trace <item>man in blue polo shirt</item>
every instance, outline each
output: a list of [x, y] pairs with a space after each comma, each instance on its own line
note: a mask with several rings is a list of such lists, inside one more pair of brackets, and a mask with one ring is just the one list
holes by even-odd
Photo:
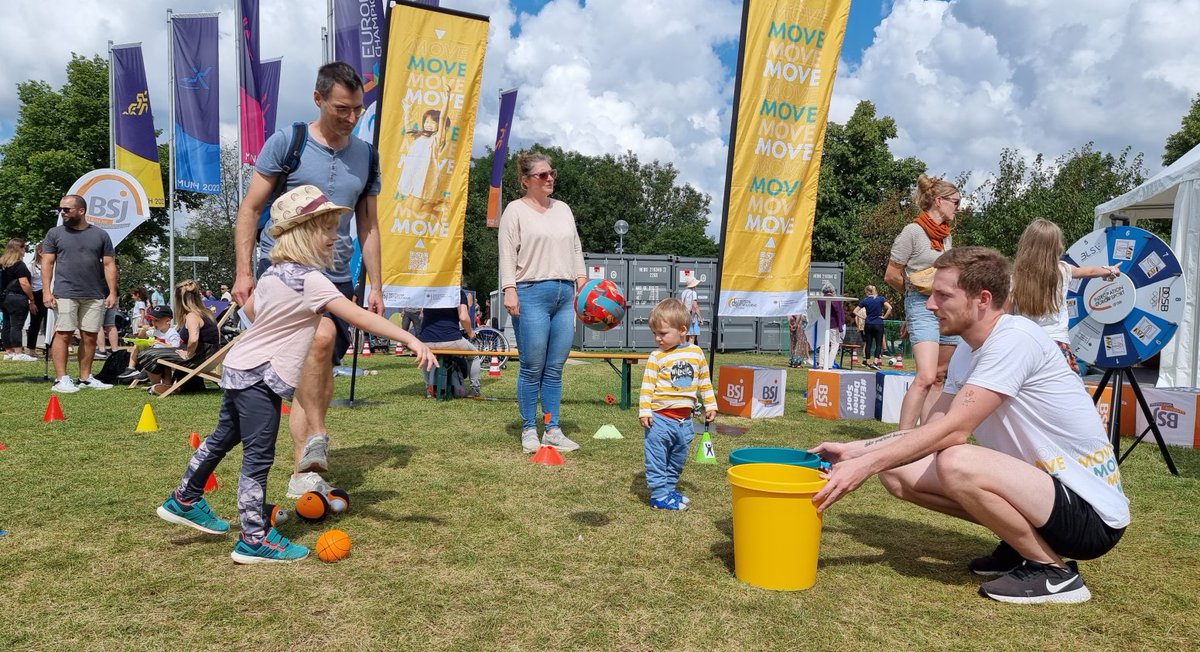
[[[320, 111], [317, 119], [308, 124], [306, 142], [299, 167], [288, 175], [285, 190], [308, 184], [317, 186], [333, 204], [355, 208], [341, 218], [332, 266], [324, 273], [349, 298], [355, 292], [349, 268], [353, 247], [351, 231], [352, 219], [362, 248], [362, 261], [372, 287], [367, 304], [368, 309], [382, 315], [380, 240], [377, 229], [376, 200], [380, 187], [378, 159], [374, 149], [351, 133], [363, 111], [363, 86], [360, 76], [346, 63], [334, 62], [320, 67], [312, 99]], [[326, 413], [332, 394], [332, 369], [351, 343], [347, 324], [329, 315], [317, 329], [292, 406], [289, 424], [294, 446], [295, 467], [286, 494], [294, 499], [309, 491], [328, 492], [331, 488], [318, 473], [328, 471]], [[270, 264], [267, 256], [274, 242], [264, 229], [258, 241], [259, 263], [256, 271], [252, 263], [258, 217], [271, 199], [277, 177], [281, 174], [292, 137], [291, 128], [274, 134], [263, 145], [247, 193], [238, 211], [235, 241], [237, 259], [236, 278], [232, 291], [234, 299], [243, 305], [252, 295], [256, 277]]]

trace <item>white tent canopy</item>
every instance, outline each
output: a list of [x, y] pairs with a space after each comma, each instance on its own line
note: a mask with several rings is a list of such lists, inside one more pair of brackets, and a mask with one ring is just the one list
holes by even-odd
[[1184, 312], [1175, 336], [1162, 351], [1157, 387], [1197, 387], [1200, 374], [1200, 305], [1197, 299], [1197, 275], [1200, 270], [1200, 145], [1138, 187], [1095, 208], [1095, 229], [1101, 229], [1111, 224], [1108, 218], [1118, 213], [1128, 216], [1133, 224], [1142, 219], [1173, 219], [1170, 245], [1182, 268], [1186, 285]]

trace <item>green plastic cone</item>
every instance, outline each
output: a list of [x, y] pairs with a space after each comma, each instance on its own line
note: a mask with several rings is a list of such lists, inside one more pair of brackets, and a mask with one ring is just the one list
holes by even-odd
[[623, 437], [616, 427], [611, 424], [605, 424], [599, 428], [592, 438], [597, 439], [623, 439]]
[[705, 431], [702, 436], [696, 451], [694, 462], [698, 464], [717, 464], [714, 446], [709, 432]]

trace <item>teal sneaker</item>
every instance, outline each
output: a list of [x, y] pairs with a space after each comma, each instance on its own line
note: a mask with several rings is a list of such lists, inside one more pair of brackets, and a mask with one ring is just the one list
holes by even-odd
[[231, 553], [231, 557], [235, 563], [242, 564], [267, 563], [287, 563], [301, 560], [309, 556], [309, 548], [291, 543], [287, 538], [278, 533], [275, 528], [271, 528], [267, 535], [257, 544], [250, 544], [240, 537]]
[[194, 528], [203, 532], [211, 534], [224, 534], [228, 532], [229, 526], [228, 522], [216, 516], [202, 497], [190, 505], [181, 504], [173, 494], [156, 510], [157, 515], [165, 521]]

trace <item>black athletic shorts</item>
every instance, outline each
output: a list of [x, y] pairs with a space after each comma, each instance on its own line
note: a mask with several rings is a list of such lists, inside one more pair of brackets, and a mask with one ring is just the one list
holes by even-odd
[[[333, 321], [336, 329], [335, 340], [331, 357], [333, 366], [340, 365], [346, 352], [351, 345], [350, 327], [346, 322], [327, 311], [324, 316]], [[346, 282], [334, 282], [335, 287], [347, 298], [355, 301], [354, 285], [348, 281]], [[257, 280], [272, 264], [269, 259], [263, 258], [259, 260], [255, 276]]]
[[1094, 508], [1056, 478], [1052, 477], [1055, 489], [1055, 502], [1047, 523], [1036, 529], [1056, 553], [1063, 557], [1079, 560], [1086, 560], [1098, 558], [1113, 548], [1122, 537], [1125, 528], [1115, 529], [1106, 524]]

